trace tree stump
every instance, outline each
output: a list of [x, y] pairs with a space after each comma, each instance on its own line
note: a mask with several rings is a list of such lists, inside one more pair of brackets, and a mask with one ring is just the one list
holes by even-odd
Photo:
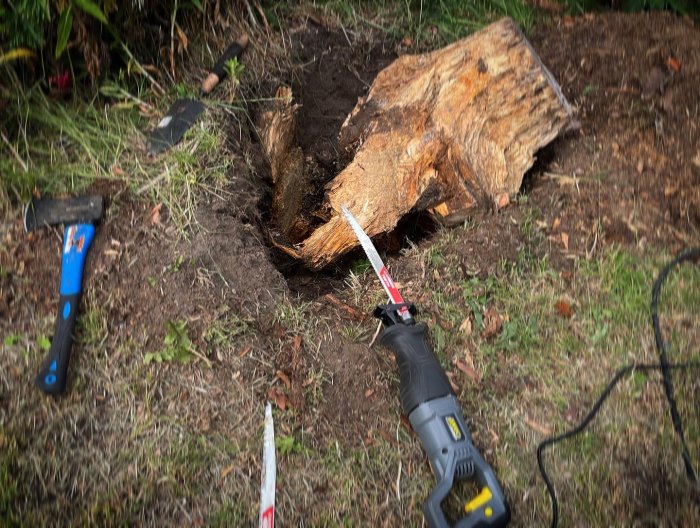
[[365, 98], [361, 98], [340, 129], [340, 146], [355, 152], [353, 161], [328, 184], [325, 205], [331, 219], [314, 231], [299, 247], [299, 254], [310, 267], [320, 268], [358, 244], [340, 210], [341, 204], [345, 203], [370, 236], [391, 231], [406, 213], [428, 209], [448, 220], [479, 204], [503, 207], [518, 192], [524, 174], [534, 163], [536, 151], [556, 137], [571, 121], [572, 112], [557, 83], [512, 19], [503, 19], [470, 36], [442, 49], [422, 55], [402, 56], [378, 75]]
[[274, 188], [272, 203], [272, 215], [278, 227], [292, 243], [301, 241], [308, 231], [308, 222], [302, 218], [303, 201], [307, 191], [308, 183], [304, 169], [304, 161], [302, 149], [297, 145], [296, 136], [297, 129], [296, 114], [300, 106], [292, 103], [292, 90], [286, 86], [280, 86], [274, 98], [267, 109], [260, 114], [257, 126], [262, 146], [270, 164], [272, 180]]

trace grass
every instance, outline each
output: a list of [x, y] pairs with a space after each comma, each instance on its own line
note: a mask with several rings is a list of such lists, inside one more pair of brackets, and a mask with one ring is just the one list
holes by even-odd
[[[468, 35], [501, 17], [508, 16], [512, 18], [526, 31], [531, 28], [537, 18], [537, 10], [524, 0], [439, 0], [430, 2], [421, 0], [408, 0], [401, 2], [382, 0], [363, 1], [359, 0], [324, 0], [314, 2], [314, 6], [321, 9], [327, 14], [337, 19], [342, 26], [363, 33], [377, 31], [394, 40], [410, 39], [412, 48], [419, 50], [433, 49]], [[280, 24], [280, 20], [291, 13], [295, 9], [285, 2], [270, 2], [264, 11], [273, 26]], [[308, 3], [305, 8], [311, 7]]]
[[[5, 153], [0, 160], [0, 171], [5, 176], [0, 183], [0, 211], [8, 214], [15, 204], [26, 201], [34, 191], [49, 195], [80, 193], [94, 187], [99, 182], [114, 182], [115, 188], [127, 188], [137, 195], [146, 196], [154, 203], [164, 203], [182, 236], [195, 221], [195, 210], [200, 197], [209, 192], [221, 193], [237, 156], [228, 154], [224, 132], [215, 120], [206, 116], [187, 132], [180, 145], [153, 161], [147, 159], [145, 152], [146, 132], [152, 126], [140, 111], [139, 106], [133, 99], [140, 101], [144, 94], [132, 95], [124, 88], [106, 91], [116, 99], [88, 101], [73, 100], [65, 102], [49, 99], [39, 83], [25, 90], [10, 71], [6, 69], [7, 85], [2, 95], [7, 105], [0, 126], [8, 132], [3, 147]], [[159, 100], [158, 108], [151, 108], [151, 114], [162, 114], [181, 90], [176, 86], [166, 98]], [[229, 106], [230, 113], [241, 109], [235, 106]]]
[[[652, 280], [664, 258], [640, 260], [637, 256], [620, 250], [611, 250], [600, 261], [580, 262], [572, 291], [549, 270], [536, 271], [535, 275], [512, 273], [492, 290], [493, 302], [508, 320], [498, 338], [476, 345], [480, 353], [474, 361], [483, 365], [484, 376], [501, 376], [505, 366], [516, 379], [520, 378], [537, 388], [534, 392], [521, 395], [521, 401], [512, 411], [523, 417], [535, 415], [554, 432], [570, 427], [560, 412], [575, 405], [579, 418], [616, 369], [632, 361], [654, 361], [654, 353], [650, 346], [649, 303]], [[621, 469], [604, 463], [608, 457], [633, 452], [640, 458], [636, 463], [643, 466], [660, 452], [676, 451], [676, 440], [669, 434], [670, 424], [659, 393], [658, 376], [653, 376], [656, 385], [648, 384], [645, 399], [654, 398], [654, 414], [640, 404], [639, 377], [631, 378], [606, 407], [590, 432], [561, 446], [548, 455], [549, 466], [558, 488], [565, 516], [583, 519], [592, 526], [616, 517], [616, 511], [599, 492], [597, 483], [610, 481], [610, 473]], [[564, 320], [553, 308], [557, 298], [572, 296], [577, 311], [571, 320]], [[636, 440], [626, 432], [651, 421], [659, 424], [660, 431], [652, 432], [652, 439]], [[513, 460], [513, 453], [504, 457], [512, 463], [521, 464], [520, 475], [531, 465], [532, 443], [529, 448]], [[698, 416], [692, 412], [691, 389], [684, 398], [685, 415], [689, 424], [697, 424]], [[648, 485], [640, 480], [627, 481], [618, 474], [616, 483], [630, 490]], [[529, 489], [526, 480], [515, 479], [511, 483], [514, 489]], [[700, 291], [696, 288], [693, 297], [695, 305], [700, 305]], [[639, 451], [650, 442], [655, 446], [646, 452]], [[672, 282], [667, 291], [675, 291]], [[700, 274], [694, 269], [696, 281]]]
[[[499, 274], [465, 279], [455, 260], [455, 249], [471, 230], [440, 232], [430, 245], [407, 250], [403, 258], [422, 261], [427, 271], [422, 285], [403, 293], [419, 302], [420, 320], [429, 322], [433, 348], [459, 388], [458, 395], [478, 446], [487, 449], [515, 510], [515, 525], [543, 525], [549, 521], [549, 503], [540, 479], [535, 478], [535, 448], [545, 435], [563, 432], [581, 418], [617, 369], [630, 362], [658, 362], [653, 344], [649, 308], [652, 284], [661, 266], [671, 258], [666, 254], [643, 254], [617, 247], [608, 248], [598, 259], [576, 259], [571, 279], [564, 279], [548, 261], [534, 254], [545, 242], [534, 227], [537, 213], [525, 211], [520, 226], [523, 245], [514, 261], [504, 261]], [[640, 515], [656, 515], [659, 523], [683, 524], [694, 518], [687, 498], [689, 493], [658, 373], [636, 373], [622, 382], [587, 433], [551, 449], [546, 456], [547, 466], [556, 485], [565, 522], [588, 525], [623, 524]], [[698, 334], [695, 322], [700, 301], [700, 269], [693, 265], [682, 268], [665, 284], [660, 311], [672, 343], [672, 361], [687, 361], [696, 356]], [[697, 432], [700, 419], [694, 404], [698, 388], [697, 376], [688, 372], [674, 375], [687, 431]], [[492, 309], [502, 317], [502, 329], [493, 337], [483, 336], [486, 313]], [[471, 362], [480, 379], [474, 382], [455, 367], [455, 360]], [[556, 304], [563, 300], [571, 309], [571, 318], [561, 314]], [[695, 461], [700, 455], [696, 434], [690, 443]], [[348, 285], [361, 292], [365, 285], [361, 276], [359, 282]], [[602, 482], [611, 482], [607, 495], [599, 493]], [[470, 320], [468, 333], [459, 330], [465, 318]], [[650, 476], [653, 467], [657, 478]]]

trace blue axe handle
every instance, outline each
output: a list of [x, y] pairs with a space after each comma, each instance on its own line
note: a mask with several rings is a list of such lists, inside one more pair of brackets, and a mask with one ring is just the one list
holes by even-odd
[[54, 334], [48, 356], [44, 362], [35, 380], [36, 385], [44, 392], [51, 395], [58, 395], [64, 392], [66, 385], [66, 377], [74, 336], [74, 330], [77, 310], [80, 299], [82, 278], [85, 261], [88, 251], [94, 237], [95, 227], [91, 224], [74, 224], [65, 227], [62, 255], [59, 308], [57, 316]]

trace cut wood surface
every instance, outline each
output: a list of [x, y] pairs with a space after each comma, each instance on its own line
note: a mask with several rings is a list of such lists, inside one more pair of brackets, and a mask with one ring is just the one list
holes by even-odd
[[300, 245], [300, 256], [312, 267], [321, 267], [357, 245], [355, 237], [340, 212], [340, 205], [345, 203], [370, 236], [392, 230], [407, 212], [430, 209], [436, 214], [447, 219], [458, 217], [477, 204], [502, 207], [518, 192], [524, 174], [534, 163], [536, 151], [556, 137], [571, 120], [571, 110], [558, 85], [514, 22], [504, 18], [475, 34], [429, 54], [400, 57], [378, 75], [365, 98], [361, 98], [340, 129], [340, 146], [355, 152], [353, 160], [327, 187], [326, 207], [330, 210], [330, 220], [315, 231]]

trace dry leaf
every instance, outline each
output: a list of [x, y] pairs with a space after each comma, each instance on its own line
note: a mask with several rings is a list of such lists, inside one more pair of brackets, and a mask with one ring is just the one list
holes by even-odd
[[569, 237], [568, 233], [562, 232], [561, 235], [561, 240], [565, 250], [568, 251], [569, 249]]
[[569, 319], [573, 316], [573, 310], [571, 306], [567, 301], [561, 299], [555, 304], [555, 308], [558, 314], [563, 317]]
[[364, 394], [365, 398], [368, 398], [373, 395], [374, 391], [373, 389], [367, 389]]
[[221, 480], [223, 480], [237, 467], [233, 464], [231, 464], [231, 465], [221, 470]]
[[551, 435], [551, 428], [542, 425], [533, 420], [528, 417], [525, 419], [525, 423], [531, 428], [536, 431], [546, 436]]
[[666, 64], [669, 69], [675, 72], [679, 72], [681, 69], [681, 65], [680, 61], [676, 58], [670, 55], [667, 59]]
[[460, 388], [454, 380], [455, 375], [454, 372], [450, 371], [446, 371], [446, 374], [449, 382], [453, 390], [456, 394], [459, 394], [460, 390]]
[[487, 339], [496, 335], [501, 332], [502, 324], [502, 320], [499, 314], [494, 308], [490, 308], [484, 315], [484, 329], [482, 333], [482, 338]]
[[287, 389], [291, 389], [291, 382], [289, 378], [283, 371], [277, 369], [276, 374], [277, 378], [281, 380]]
[[480, 378], [479, 374], [471, 367], [464, 362], [458, 359], [454, 359], [454, 363], [457, 368], [464, 373], [474, 382], [479, 382]]
[[459, 327], [459, 331], [463, 333], [468, 336], [471, 335], [472, 331], [472, 325], [471, 318], [467, 316], [462, 322]]
[[387, 431], [383, 429], [379, 429], [379, 433], [382, 438], [389, 443], [395, 446], [398, 445], [396, 439], [390, 435]]
[[286, 334], [286, 330], [280, 323], [276, 322], [272, 325], [271, 330], [271, 336], [277, 339], [282, 339]]
[[299, 352], [301, 348], [302, 342], [302, 336], [298, 334], [294, 337], [293, 348], [294, 352]]
[[160, 203], [156, 205], [151, 209], [150, 219], [151, 223], [155, 225], [160, 223], [161, 216], [160, 212], [162, 208], [162, 203]]
[[180, 44], [178, 51], [181, 54], [183, 50], [187, 51], [188, 45], [188, 39], [186, 35], [182, 29], [180, 27], [176, 22], [175, 26]]
[[252, 349], [252, 347], [253, 346], [249, 345], [245, 347], [244, 347], [242, 351], [239, 353], [239, 357], [243, 357], [249, 353]]
[[288, 404], [288, 401], [286, 396], [283, 392], [276, 388], [272, 386], [268, 391], [267, 395], [268, 399], [274, 402], [279, 409], [285, 410]]
[[558, 216], [557, 218], [555, 218], [552, 224], [552, 230], [556, 230], [561, 224], [561, 220]]

